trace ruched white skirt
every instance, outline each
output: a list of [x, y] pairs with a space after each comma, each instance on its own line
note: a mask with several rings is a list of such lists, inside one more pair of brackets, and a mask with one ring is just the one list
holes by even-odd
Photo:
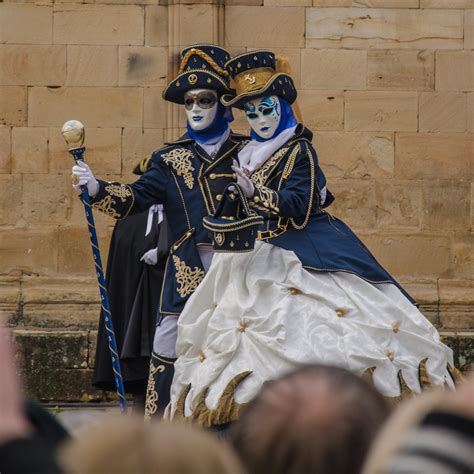
[[252, 371], [236, 388], [234, 398], [237, 404], [247, 403], [257, 394], [263, 383], [308, 363], [320, 363], [344, 367], [358, 374], [375, 367], [372, 378], [376, 387], [385, 396], [396, 397], [401, 394], [399, 370], [412, 392], [420, 392], [419, 368], [422, 361], [433, 385], [454, 385], [446, 367], [453, 364], [452, 350], [440, 342], [437, 331], [415, 306], [410, 303], [394, 284], [371, 284], [351, 273], [322, 273], [306, 271], [294, 253], [264, 242], [257, 242], [253, 253], [215, 253], [211, 267], [181, 314], [178, 322], [177, 359], [167, 416], [173, 417], [178, 399], [185, 389], [189, 389], [184, 408], [185, 416], [191, 415], [203, 393], [208, 389], [204, 404], [211, 410], [216, 408], [226, 385], [241, 372]]

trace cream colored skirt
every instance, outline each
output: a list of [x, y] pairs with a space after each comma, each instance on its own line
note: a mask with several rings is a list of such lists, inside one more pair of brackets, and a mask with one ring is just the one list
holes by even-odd
[[240, 406], [255, 397], [263, 383], [308, 363], [319, 363], [344, 367], [358, 374], [370, 375], [376, 388], [387, 397], [396, 397], [406, 391], [420, 392], [423, 384], [454, 386], [447, 367], [453, 365], [452, 350], [440, 342], [438, 333], [429, 321], [403, 295], [394, 284], [371, 284], [351, 273], [319, 273], [306, 271], [294, 253], [264, 242], [258, 242], [253, 253], [215, 253], [211, 267], [196, 291], [189, 300], [178, 321], [177, 359], [167, 416], [172, 418], [177, 414], [197, 418], [204, 424], [222, 423], [236, 418]]

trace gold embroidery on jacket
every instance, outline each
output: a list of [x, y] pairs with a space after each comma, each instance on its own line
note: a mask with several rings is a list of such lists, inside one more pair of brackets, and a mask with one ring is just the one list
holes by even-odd
[[278, 205], [279, 197], [277, 192], [265, 186], [255, 185], [255, 195], [250, 202], [251, 206], [255, 208], [269, 213], [273, 213], [278, 214], [279, 210]]
[[104, 198], [97, 202], [91, 205], [93, 208], [98, 210], [104, 213], [113, 218], [119, 218], [122, 216], [113, 207], [117, 204], [115, 200], [113, 200], [111, 195], [106, 195]]
[[172, 149], [170, 152], [162, 154], [163, 161], [167, 164], [170, 164], [173, 168], [178, 176], [182, 176], [188, 189], [192, 189], [194, 185], [194, 178], [192, 173], [195, 169], [192, 165], [191, 158], [194, 156], [192, 151], [183, 148]]
[[119, 184], [111, 183], [105, 186], [105, 190], [109, 195], [120, 198], [122, 202], [126, 202], [128, 198], [132, 197], [132, 192], [131, 190], [128, 186]]
[[159, 396], [156, 390], [155, 375], [159, 372], [161, 373], [165, 371], [165, 366], [161, 365], [155, 366], [152, 359], [150, 363], [150, 368], [148, 381], [147, 385], [145, 407], [145, 411], [144, 420], [149, 421], [153, 415], [157, 412], [158, 407], [157, 403], [159, 398]]
[[268, 178], [275, 165], [281, 160], [286, 153], [290, 147], [284, 147], [279, 150], [271, 157], [258, 169], [254, 171], [250, 177], [252, 181], [256, 186], [260, 186], [264, 185]]
[[197, 266], [192, 271], [191, 267], [186, 266], [185, 262], [180, 260], [179, 256], [173, 255], [173, 262], [175, 266], [176, 272], [176, 279], [179, 285], [180, 285], [177, 289], [178, 294], [183, 298], [192, 293], [197, 287], [204, 277], [205, 272]]

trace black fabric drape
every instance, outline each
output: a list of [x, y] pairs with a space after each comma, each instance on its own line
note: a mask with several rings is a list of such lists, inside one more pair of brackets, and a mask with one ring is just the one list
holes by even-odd
[[[156, 317], [158, 308], [166, 258], [169, 249], [167, 224], [166, 217], [158, 227], [154, 224], [150, 233], [145, 237], [148, 214], [147, 211], [126, 218], [117, 222], [112, 235], [107, 265], [106, 277], [113, 323], [118, 349], [121, 359], [121, 367], [126, 393], [142, 392], [146, 388]], [[94, 371], [92, 383], [96, 388], [104, 390], [115, 390], [115, 386], [103, 315], [100, 318]], [[158, 264], [149, 266], [140, 260], [144, 253], [158, 245]]]

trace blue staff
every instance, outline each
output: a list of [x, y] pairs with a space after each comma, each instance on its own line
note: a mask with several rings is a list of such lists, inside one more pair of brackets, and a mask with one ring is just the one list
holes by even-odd
[[[101, 307], [105, 322], [105, 325], [108, 337], [108, 342], [112, 363], [117, 394], [118, 394], [120, 407], [122, 412], [126, 412], [127, 408], [125, 393], [118, 352], [110, 308], [106, 282], [103, 270], [94, 219], [92, 209], [90, 203], [89, 193], [86, 185], [81, 186], [81, 197], [84, 205], [88, 226], [94, 262], [97, 276], [101, 299]], [[76, 120], [71, 120], [64, 124], [61, 131], [65, 140], [69, 147], [69, 152], [74, 158], [76, 164], [80, 161], [84, 161], [84, 155], [85, 147], [83, 146], [85, 134], [83, 124]]]

